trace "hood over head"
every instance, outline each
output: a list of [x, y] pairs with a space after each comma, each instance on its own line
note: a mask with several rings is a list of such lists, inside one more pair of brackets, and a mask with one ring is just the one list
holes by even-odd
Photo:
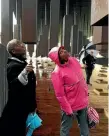
[[53, 47], [50, 51], [48, 55], [49, 58], [58, 65], [60, 64], [59, 55], [59, 53], [58, 55], [59, 51], [61, 48], [64, 49], [64, 46], [59, 46], [61, 47]]

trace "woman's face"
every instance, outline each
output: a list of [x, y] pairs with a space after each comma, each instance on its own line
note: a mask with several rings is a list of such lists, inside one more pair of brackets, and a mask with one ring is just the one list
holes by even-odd
[[59, 57], [61, 61], [68, 61], [69, 54], [68, 53], [65, 49], [61, 48], [59, 51]]

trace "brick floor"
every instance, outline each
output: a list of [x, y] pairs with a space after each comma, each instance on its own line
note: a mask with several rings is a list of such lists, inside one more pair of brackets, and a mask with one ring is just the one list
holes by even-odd
[[[60, 122], [61, 119], [60, 114], [60, 110], [59, 105], [56, 99], [52, 87], [51, 91], [49, 90], [50, 84], [50, 80], [43, 79], [42, 81], [42, 79], [38, 81], [37, 92], [37, 103], [39, 112], [39, 116], [42, 118], [43, 122], [43, 126], [36, 130], [33, 135], [36, 136], [59, 136]], [[105, 116], [104, 109], [107, 109], [108, 103], [108, 97], [106, 96], [99, 96], [93, 93], [93, 90], [94, 86], [89, 88], [90, 97], [89, 95], [90, 105], [97, 109], [98, 109], [100, 117], [100, 123], [97, 127], [96, 129], [89, 131], [91, 132], [91, 136], [108, 136], [108, 118]], [[79, 131], [76, 120], [74, 121], [70, 134], [70, 136], [79, 136]], [[94, 76], [92, 80], [94, 82], [96, 80]], [[102, 86], [103, 88], [105, 87], [106, 89], [106, 86]], [[95, 86], [97, 87], [96, 84]]]

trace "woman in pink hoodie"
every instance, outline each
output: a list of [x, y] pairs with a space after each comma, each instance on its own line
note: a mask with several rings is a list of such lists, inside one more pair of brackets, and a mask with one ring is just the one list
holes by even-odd
[[60, 132], [60, 136], [69, 136], [69, 131], [72, 126], [73, 121], [74, 117], [76, 117], [78, 122], [78, 125], [80, 129], [80, 135], [83, 136], [89, 136], [89, 131], [87, 117], [88, 96], [88, 88], [83, 75], [80, 64], [79, 63], [75, 58], [69, 56], [68, 52], [65, 50], [63, 46], [59, 47], [55, 47], [50, 50], [49, 55], [48, 55], [50, 59], [56, 63], [56, 65], [55, 69], [52, 73], [51, 78], [54, 88], [57, 100], [58, 100], [62, 111], [61, 127]]

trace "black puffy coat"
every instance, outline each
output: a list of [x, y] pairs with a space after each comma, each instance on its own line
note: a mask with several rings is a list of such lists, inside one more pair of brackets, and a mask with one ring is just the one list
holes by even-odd
[[34, 72], [32, 72], [28, 74], [28, 84], [24, 86], [18, 79], [18, 76], [23, 70], [27, 64], [28, 63], [24, 62], [23, 63], [19, 61], [11, 59], [8, 59], [7, 73], [8, 87], [8, 100], [6, 105], [2, 113], [2, 115], [0, 119], [0, 136], [8, 136], [6, 135], [15, 136], [25, 136], [26, 125], [26, 121], [28, 114], [35, 111], [36, 107], [36, 78]]

